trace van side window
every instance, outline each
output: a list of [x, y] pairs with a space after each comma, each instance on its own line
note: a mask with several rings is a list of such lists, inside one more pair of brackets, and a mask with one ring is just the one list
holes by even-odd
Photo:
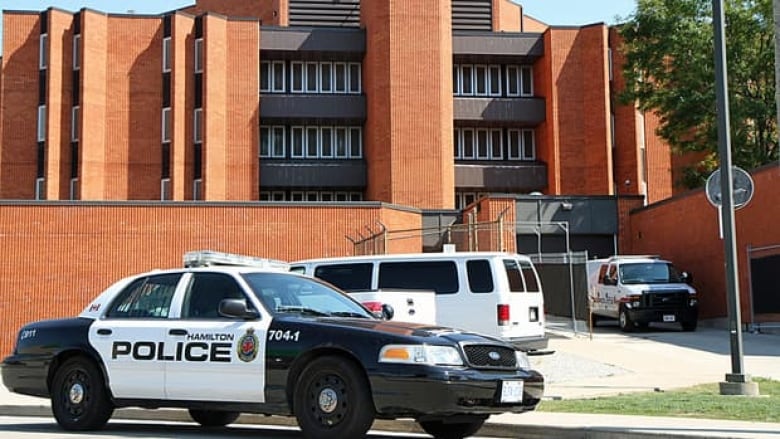
[[437, 261], [421, 262], [389, 262], [381, 263], [379, 267], [379, 281], [378, 288], [383, 289], [402, 289], [434, 291], [438, 294], [455, 294], [459, 289], [457, 269], [455, 262], [451, 261]]
[[474, 293], [488, 293], [494, 291], [494, 286], [490, 264], [488, 260], [470, 260], [466, 262], [467, 270], [467, 274], [470, 290]]
[[530, 263], [521, 260], [520, 264], [526, 287], [526, 291], [531, 292], [539, 292], [540, 290], [535, 271], [533, 267]]
[[314, 276], [327, 282], [345, 291], [367, 291], [371, 290], [371, 286], [373, 263], [357, 263], [353, 264], [319, 265], [314, 272]]
[[511, 292], [524, 292], [525, 290], [522, 274], [516, 260], [510, 259], [505, 259], [503, 261], [509, 284], [509, 288]]

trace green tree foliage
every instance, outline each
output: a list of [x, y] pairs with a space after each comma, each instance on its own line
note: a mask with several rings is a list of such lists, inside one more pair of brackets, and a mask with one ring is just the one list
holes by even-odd
[[[705, 177], [717, 166], [717, 131], [712, 0], [637, 0], [637, 10], [620, 29], [627, 61], [623, 67], [627, 85], [622, 97], [623, 102], [637, 104], [641, 110], [654, 112], [662, 119], [658, 133], [677, 153], [698, 151], [708, 153], [706, 158], [694, 168], [687, 170], [685, 184], [691, 187], [701, 186]], [[725, 0], [726, 31], [732, 150], [733, 163], [748, 170], [778, 159], [777, 112], [775, 103], [774, 30], [772, 0]]]

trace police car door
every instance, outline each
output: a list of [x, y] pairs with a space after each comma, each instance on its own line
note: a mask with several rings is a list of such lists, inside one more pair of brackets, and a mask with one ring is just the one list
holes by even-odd
[[265, 369], [265, 346], [267, 329], [271, 319], [266, 316], [251, 320], [232, 319], [220, 316], [218, 312], [219, 302], [224, 299], [245, 299], [248, 307], [254, 308], [248, 295], [232, 274], [215, 272], [197, 271], [190, 274], [187, 288], [182, 299], [180, 320], [174, 321], [165, 343], [174, 345], [175, 358], [167, 363], [165, 388], [168, 400], [197, 400], [264, 403]]
[[165, 362], [159, 360], [166, 355], [164, 351], [172, 300], [182, 274], [177, 272], [156, 275], [144, 276], [136, 279], [116, 295], [108, 310], [90, 326], [89, 341], [101, 357], [106, 369], [112, 394], [117, 398], [160, 399], [164, 397]]

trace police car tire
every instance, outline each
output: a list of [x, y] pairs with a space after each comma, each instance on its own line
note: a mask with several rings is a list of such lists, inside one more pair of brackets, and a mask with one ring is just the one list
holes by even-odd
[[190, 417], [199, 424], [205, 427], [223, 427], [236, 421], [240, 415], [240, 412], [225, 411], [203, 410], [189, 409]]
[[52, 383], [51, 397], [52, 411], [57, 422], [63, 429], [75, 431], [94, 430], [102, 428], [113, 414], [114, 407], [109, 398], [102, 373], [94, 362], [84, 357], [76, 357], [66, 360], [56, 371]]
[[[298, 379], [294, 392], [293, 408], [299, 426], [307, 439], [320, 439], [326, 437], [345, 439], [364, 438], [374, 421], [375, 410], [370, 392], [370, 386], [363, 372], [352, 361], [341, 357], [328, 356], [313, 360], [304, 369]], [[333, 407], [322, 408], [321, 396], [328, 391], [331, 396], [335, 396], [337, 404]]]
[[473, 435], [478, 432], [485, 422], [486, 418], [482, 418], [471, 422], [449, 423], [441, 421], [423, 421], [419, 422], [422, 429], [436, 439], [461, 439]]

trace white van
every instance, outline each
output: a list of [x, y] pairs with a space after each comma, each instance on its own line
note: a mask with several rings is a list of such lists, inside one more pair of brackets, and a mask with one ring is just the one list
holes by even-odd
[[[546, 349], [548, 342], [545, 332], [544, 301], [539, 277], [530, 259], [525, 255], [497, 252], [454, 252], [361, 256], [297, 261], [290, 263], [290, 270], [320, 278], [348, 292], [378, 292], [384, 303], [393, 303], [393, 295], [400, 295], [405, 302], [408, 290], [435, 292], [435, 320], [427, 323], [458, 328], [497, 337], [509, 342], [525, 352]], [[430, 310], [420, 309], [424, 316]]]

